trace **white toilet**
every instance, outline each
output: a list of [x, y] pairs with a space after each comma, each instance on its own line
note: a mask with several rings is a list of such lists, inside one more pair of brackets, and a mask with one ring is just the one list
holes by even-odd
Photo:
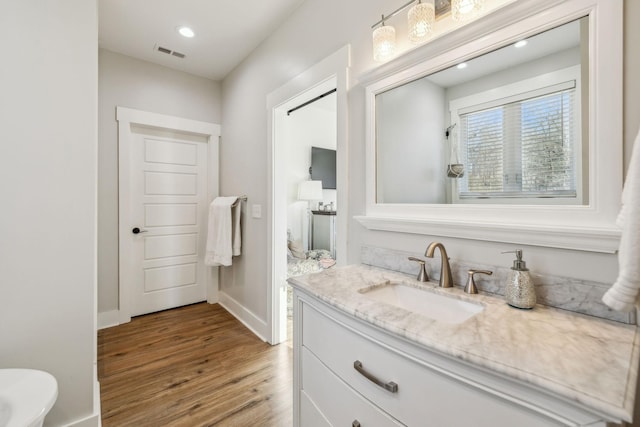
[[57, 380], [50, 374], [43, 371], [31, 369], [0, 369], [0, 427], [41, 427], [45, 417], [55, 403], [58, 393]]

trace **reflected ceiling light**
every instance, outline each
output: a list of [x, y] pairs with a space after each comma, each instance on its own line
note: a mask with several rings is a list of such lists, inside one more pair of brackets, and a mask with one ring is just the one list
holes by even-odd
[[178, 27], [177, 30], [181, 35], [185, 37], [190, 38], [194, 37], [195, 35], [194, 31], [189, 27], [185, 26], [180, 26], [182, 27]]
[[528, 42], [526, 41], [528, 40], [520, 40], [514, 44], [514, 47], [519, 48], [526, 46]]
[[418, 0], [416, 4], [409, 10], [408, 15], [409, 40], [415, 44], [425, 41], [433, 32], [433, 28], [435, 21], [435, 7], [434, 0]]
[[463, 62], [463, 63], [458, 64], [457, 67], [459, 69], [463, 69], [467, 68], [468, 64]]
[[472, 18], [476, 16], [482, 9], [485, 0], [452, 0], [451, 7], [451, 13], [453, 21], [464, 21]]
[[385, 25], [385, 18], [383, 14], [380, 26], [373, 31], [373, 56], [375, 61], [384, 62], [390, 59], [395, 54], [396, 40], [395, 28], [392, 26]]

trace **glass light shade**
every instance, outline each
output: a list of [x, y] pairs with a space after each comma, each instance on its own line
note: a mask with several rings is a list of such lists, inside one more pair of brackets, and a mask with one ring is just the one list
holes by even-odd
[[482, 9], [484, 4], [484, 0], [452, 0], [451, 7], [451, 11], [452, 19], [456, 21], [463, 21], [471, 19], [477, 16]]
[[387, 26], [383, 24], [383, 25], [377, 28], [373, 32], [373, 56], [375, 61], [383, 62], [391, 58], [395, 53], [396, 41], [395, 28], [392, 26]]
[[322, 185], [322, 181], [318, 180], [301, 181], [298, 186], [298, 200], [312, 201], [321, 200], [323, 199]]
[[408, 15], [409, 40], [415, 44], [425, 41], [432, 33], [435, 20], [435, 8], [433, 0], [428, 0], [426, 1], [417, 3], [409, 10]]

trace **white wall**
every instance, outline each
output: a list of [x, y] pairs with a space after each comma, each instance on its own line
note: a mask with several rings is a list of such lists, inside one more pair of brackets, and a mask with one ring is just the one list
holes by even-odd
[[624, 53], [625, 57], [624, 74], [624, 153], [625, 174], [626, 173], [631, 155], [631, 150], [636, 136], [640, 130], [640, 78], [640, 52], [636, 41], [640, 40], [640, 26], [636, 24], [640, 18], [640, 2], [631, 0], [624, 0], [624, 34], [625, 40]]
[[580, 63], [580, 50], [575, 47], [469, 81], [449, 87], [442, 87], [430, 81], [428, 76], [376, 95], [377, 188], [376, 195], [378, 203], [447, 203], [446, 190], [453, 180], [446, 178], [446, 164], [455, 162], [448, 160], [452, 156], [450, 142], [445, 139], [444, 130], [450, 123], [450, 101], [493, 89], [569, 67]]
[[99, 111], [98, 226], [98, 313], [104, 313], [118, 309], [118, 159], [117, 122], [115, 118], [116, 106], [121, 106], [202, 121], [216, 123], [222, 122], [220, 83], [136, 59], [106, 50], [99, 49]]
[[[640, 40], [640, 28], [637, 24], [638, 19], [640, 19], [640, 2], [631, 0], [625, 0], [624, 5], [624, 32], [625, 40], [624, 53], [625, 57], [624, 74], [624, 154], [625, 173], [628, 168], [631, 152], [636, 136], [640, 130], [640, 79], [637, 78], [640, 74], [640, 54], [637, 44], [637, 40]], [[640, 426], [640, 380], [636, 388], [636, 397], [633, 426]], [[634, 149], [640, 149], [639, 146]]]
[[[265, 213], [269, 212], [267, 161], [267, 121], [266, 96], [320, 60], [335, 52], [349, 41], [361, 40], [355, 44], [363, 46], [369, 43], [370, 34], [367, 28], [379, 18], [379, 12], [389, 6], [385, 0], [330, 1], [306, 0], [283, 25], [223, 81], [223, 111], [221, 155], [221, 193], [248, 193], [249, 204], [261, 204]], [[252, 315], [267, 326], [267, 232], [270, 219], [266, 216], [260, 219], [247, 218], [243, 235], [243, 256], [229, 268], [223, 269], [221, 275], [221, 290], [239, 303]], [[353, 56], [363, 56], [362, 61], [355, 60], [361, 64], [371, 59], [368, 48], [366, 54], [358, 49]]]
[[447, 87], [446, 107], [448, 112], [448, 104], [450, 100], [464, 97], [528, 79], [580, 64], [581, 59], [579, 47], [575, 47], [542, 57], [504, 70], [498, 71], [458, 85]]
[[[297, 200], [298, 183], [309, 179], [309, 168], [311, 164], [311, 147], [318, 147], [336, 150], [337, 126], [335, 99], [335, 95], [331, 95], [333, 102], [333, 110], [317, 107], [312, 104], [294, 112], [285, 118], [284, 127], [285, 135], [284, 139], [287, 155], [286, 161], [287, 177], [287, 227], [291, 232], [291, 240], [301, 240], [306, 248], [308, 218], [307, 213], [308, 203]], [[325, 189], [323, 193], [323, 203], [334, 203], [335, 207], [337, 190]]]
[[376, 96], [376, 129], [377, 175], [376, 200], [380, 203], [446, 203], [446, 165], [449, 161], [449, 143], [445, 138], [446, 117], [445, 89], [423, 78], [380, 94]]
[[0, 16], [0, 38], [3, 42], [3, 61], [0, 67], [0, 125], [1, 130], [0, 159], [2, 206], [0, 228], [0, 368], [19, 367], [47, 370], [57, 378], [59, 395], [45, 425], [69, 425], [84, 418], [86, 425], [98, 425], [98, 414], [94, 414], [96, 359], [96, 224], [97, 124], [97, 1], [71, 0], [56, 2], [39, 0], [3, 1]]
[[[223, 110], [221, 162], [221, 188], [223, 193], [247, 192], [252, 202], [267, 205], [267, 112], [264, 106], [267, 94], [346, 44], [352, 44], [352, 87], [349, 94], [349, 200], [348, 213], [350, 217], [365, 214], [365, 143], [364, 89], [358, 82], [360, 75], [376, 66], [371, 57], [371, 25], [390, 9], [388, 2], [381, 0], [307, 0], [283, 25], [223, 81]], [[245, 235], [243, 260], [222, 274], [221, 288], [266, 324], [267, 314], [267, 234], [269, 218], [248, 219]], [[533, 247], [524, 247], [529, 266], [536, 271], [598, 281], [612, 281], [617, 273], [617, 258], [611, 255]], [[360, 247], [365, 244], [421, 253], [435, 237], [396, 233], [367, 231], [357, 222], [349, 220], [348, 263], [359, 262]], [[509, 265], [510, 260], [499, 251], [512, 248], [503, 244], [447, 238], [443, 240], [452, 258], [485, 264]], [[638, 109], [638, 93], [626, 97], [625, 122], [627, 127], [637, 127], [640, 120], [629, 113]], [[638, 52], [632, 50], [629, 35], [631, 30], [627, 30], [627, 73], [639, 71], [628, 67], [637, 63]], [[636, 7], [628, 5], [625, 17], [627, 27], [640, 17]], [[400, 15], [396, 21], [398, 34], [407, 34], [402, 31], [403, 20]], [[627, 132], [625, 140], [628, 147], [635, 135]], [[633, 85], [633, 74], [627, 74], [627, 87]], [[407, 42], [401, 38], [400, 47], [406, 46]], [[629, 120], [637, 126], [629, 126]]]

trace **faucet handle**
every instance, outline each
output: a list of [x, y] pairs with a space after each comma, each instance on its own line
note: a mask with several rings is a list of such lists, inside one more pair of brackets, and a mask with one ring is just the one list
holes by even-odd
[[472, 270], [468, 270], [468, 279], [466, 285], [464, 289], [464, 292], [471, 294], [477, 294], [478, 292], [475, 282], [474, 278], [474, 274], [478, 273], [479, 274], [493, 275], [493, 272], [488, 270], [476, 270], [470, 269]]
[[420, 264], [420, 269], [419, 273], [417, 277], [417, 280], [421, 282], [425, 282], [429, 281], [429, 278], [426, 271], [425, 266], [425, 261], [421, 259], [414, 257], [408, 257], [409, 260], [414, 261]]

